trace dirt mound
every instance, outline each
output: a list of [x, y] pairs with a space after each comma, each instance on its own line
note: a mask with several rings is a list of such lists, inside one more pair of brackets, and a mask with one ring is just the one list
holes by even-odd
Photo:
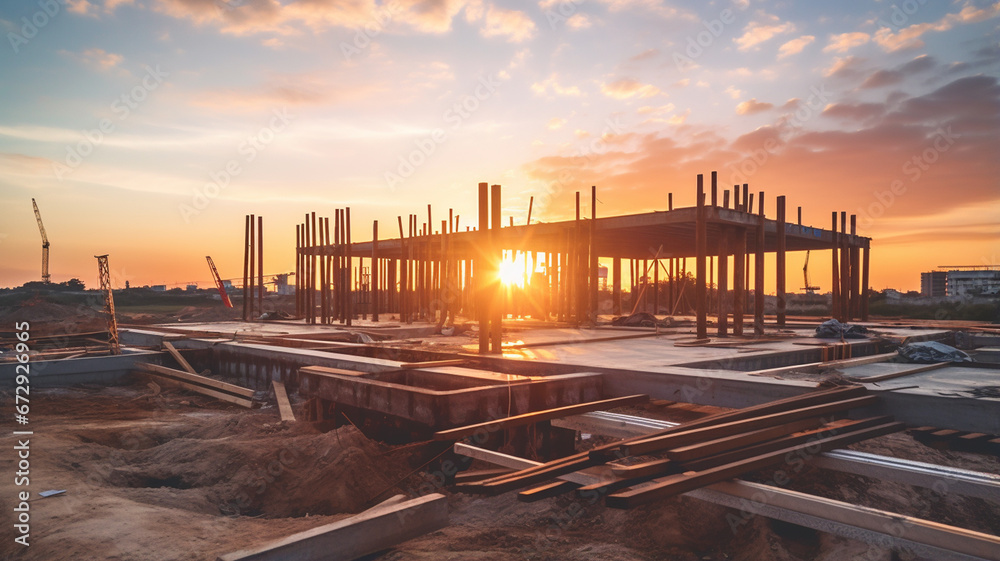
[[77, 304], [63, 304], [46, 299], [39, 295], [35, 295], [20, 304], [0, 312], [0, 325], [12, 325], [16, 322], [29, 322], [32, 335], [36, 337], [42, 335], [71, 334], [98, 331], [108, 328], [103, 311], [103, 300], [95, 297]]
[[[159, 505], [166, 501], [176, 507], [217, 514], [274, 517], [293, 517], [357, 512], [409, 471], [406, 462], [392, 460], [391, 449], [369, 440], [352, 426], [323, 434], [305, 424], [293, 425], [282, 423], [265, 412], [249, 412], [231, 416], [209, 411], [199, 417], [191, 415], [183, 422], [165, 423], [151, 420], [116, 424], [99, 428], [86, 425], [74, 435], [104, 466], [97, 466], [92, 462], [77, 464], [82, 471], [102, 473], [97, 484], [114, 488], [136, 502]], [[183, 494], [188, 500], [178, 501], [177, 490], [193, 492]]]
[[[394, 448], [371, 441], [351, 425], [323, 434], [307, 423], [282, 423], [273, 409], [249, 410], [168, 390], [155, 399], [146, 399], [150, 389], [138, 384], [130, 387], [57, 389], [32, 392], [32, 492], [48, 489], [67, 489], [65, 495], [32, 502], [32, 545], [17, 557], [25, 560], [68, 561], [72, 559], [201, 560], [306, 530], [361, 511], [413, 485], [404, 481], [414, 468], [408, 461], [419, 447]], [[0, 494], [16, 497], [12, 479], [0, 483]], [[0, 559], [8, 558], [10, 542], [0, 545]], [[12, 523], [9, 513], [0, 515], [0, 523]]]

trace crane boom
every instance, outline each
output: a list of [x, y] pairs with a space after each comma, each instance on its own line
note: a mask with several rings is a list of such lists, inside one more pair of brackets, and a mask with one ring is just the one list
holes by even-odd
[[803, 269], [804, 279], [805, 284], [804, 289], [806, 292], [806, 294], [813, 294], [821, 287], [810, 285], [809, 281], [808, 272], [808, 267], [810, 252], [808, 249], [807, 252]]
[[42, 220], [38, 206], [34, 198], [32, 198], [32, 202], [36, 219], [42, 239], [42, 280], [45, 284], [50, 282], [50, 277], [48, 264], [49, 260], [49, 249], [50, 245]]
[[211, 271], [217, 287], [220, 293], [224, 305], [229, 308], [233, 308], [233, 305], [226, 291], [223, 283], [211, 257], [206, 255], [206, 259]]

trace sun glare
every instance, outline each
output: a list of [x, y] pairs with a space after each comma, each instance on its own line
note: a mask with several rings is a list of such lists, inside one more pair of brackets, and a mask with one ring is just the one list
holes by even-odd
[[519, 252], [515, 257], [505, 250], [503, 259], [500, 263], [499, 270], [499, 276], [501, 283], [507, 286], [517, 286], [523, 289], [527, 281], [527, 270], [525, 259], [525, 254]]

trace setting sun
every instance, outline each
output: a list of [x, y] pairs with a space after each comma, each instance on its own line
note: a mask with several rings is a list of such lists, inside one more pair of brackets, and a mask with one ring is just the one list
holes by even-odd
[[531, 283], [527, 280], [525, 261], [525, 254], [518, 252], [515, 257], [509, 252], [504, 251], [504, 257], [499, 266], [499, 276], [501, 283], [507, 286], [511, 286], [515, 285], [521, 288], [525, 286], [526, 282]]

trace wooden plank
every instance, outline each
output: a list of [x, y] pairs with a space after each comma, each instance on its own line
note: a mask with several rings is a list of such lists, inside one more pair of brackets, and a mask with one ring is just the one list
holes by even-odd
[[[737, 480], [730, 482], [721, 482], [686, 494], [691, 497], [712, 502], [719, 502], [711, 495], [724, 495], [759, 502], [762, 496], [768, 499], [759, 506], [768, 510], [761, 513], [775, 518], [772, 508], [789, 514], [810, 513], [817, 518], [840, 521], [844, 526], [867, 528], [893, 538], [931, 543], [922, 529], [914, 533], [909, 531], [913, 524], [924, 526], [925, 521], [909, 518], [893, 513], [885, 513], [876, 510], [755, 483]], [[486, 456], [476, 456], [489, 462], [488, 456], [495, 455], [502, 464], [514, 468], [542, 464], [482, 449]], [[1000, 550], [990, 542], [995, 536], [977, 536], [972, 532], [972, 544], [983, 540], [994, 549], [979, 557], [986, 559], [1000, 559], [995, 552]], [[805, 520], [782, 517], [781, 519], [803, 525]], [[971, 531], [958, 529], [959, 539], [963, 539]], [[886, 532], [894, 529], [905, 530], [902, 535]], [[456, 452], [459, 447], [468, 449], [475, 448], [462, 444], [456, 444]], [[770, 499], [779, 493], [785, 497], [774, 501]], [[961, 550], [948, 543], [947, 548], [955, 551]], [[946, 527], [937, 529], [947, 532], [951, 529]], [[872, 513], [880, 518], [868, 518]], [[903, 527], [898, 526], [900, 521], [906, 522]], [[577, 491], [582, 492], [585, 486]]]
[[953, 437], [957, 435], [962, 432], [957, 430], [951, 429], [943, 429], [931, 433], [931, 436], [942, 438], [948, 438]]
[[988, 560], [1000, 560], [1000, 537], [899, 514], [762, 484], [742, 481], [716, 483], [707, 489], [775, 507], [889, 535], [893, 537]]
[[274, 380], [272, 382], [279, 411], [280, 417], [282, 421], [295, 421], [295, 417], [287, 395], [286, 389], [282, 381]]
[[650, 475], [660, 475], [668, 473], [671, 467], [678, 463], [668, 458], [664, 458], [627, 466], [612, 466], [612, 472], [617, 476], [625, 478], [638, 478]]
[[902, 371], [877, 376], [867, 377], [848, 377], [849, 380], [861, 383], [874, 383], [929, 371], [943, 368], [954, 364], [950, 362], [941, 362], [922, 366]]
[[[522, 470], [526, 468], [544, 465], [542, 463], [502, 453], [480, 448], [459, 442], [454, 445], [453, 449], [455, 453], [507, 467]], [[602, 481], [601, 477], [586, 473], [576, 472], [569, 473], [552, 476], [541, 481], [557, 478], [583, 485], [588, 485]]]
[[831, 450], [852, 443], [903, 430], [906, 425], [898, 422], [891, 422], [794, 446], [697, 472], [688, 472], [654, 480], [649, 484], [609, 495], [606, 500], [607, 506], [615, 508], [630, 508], [673, 496], [738, 476], [743, 473], [762, 469], [782, 462], [787, 455], [801, 452], [808, 448], [811, 453]]
[[596, 465], [593, 461], [597, 454], [603, 452], [607, 454], [606, 461], [620, 457], [620, 446], [632, 442], [685, 430], [751, 417], [757, 414], [762, 414], [789, 409], [796, 405], [807, 405], [866, 394], [866, 390], [861, 385], [820, 390], [803, 395], [774, 401], [734, 411], [714, 414], [648, 435], [599, 446], [587, 452], [583, 452], [519, 471], [507, 477], [523, 477], [531, 473], [558, 470], [563, 474], [565, 466], [577, 465], [581, 468], [591, 465]]
[[586, 453], [592, 458], [597, 459], [602, 457], [607, 461], [623, 456], [620, 447], [637, 442], [695, 429], [718, 425], [825, 403], [866, 395], [868, 391], [862, 386], [848, 386], [815, 391], [810, 393], [765, 403], [733, 411], [717, 413], [642, 437], [627, 439], [619, 443], [613, 443], [595, 448]]
[[172, 344], [171, 342], [166, 340], [162, 341], [162, 345], [171, 355], [185, 371], [191, 374], [198, 375], [198, 374], [188, 362]]
[[467, 363], [467, 359], [452, 359], [448, 360], [444, 360], [420, 362], [400, 363], [399, 368], [404, 370], [411, 369], [420, 369], [453, 366], [461, 366]]
[[400, 503], [377, 507], [352, 517], [295, 534], [250, 550], [238, 551], [220, 556], [216, 561], [284, 561], [290, 559], [298, 561], [348, 561], [377, 552], [444, 527], [449, 523], [446, 496], [435, 493]]
[[153, 379], [161, 385], [170, 386], [191, 391], [248, 408], [252, 408], [253, 404], [252, 400], [247, 399], [218, 391], [202, 386], [185, 382], [171, 377], [151, 372], [145, 371], [141, 373]]
[[[808, 441], [824, 433], [835, 434], [844, 430], [852, 430], [870, 427], [892, 421], [891, 417], [883, 416], [857, 421], [838, 421], [815, 429], [802, 431], [774, 440], [725, 452], [697, 460], [685, 462], [681, 469], [695, 471], [732, 462], [744, 457], [749, 457]], [[623, 478], [637, 478], [649, 475], [664, 475], [672, 472], [679, 464], [669, 458], [665, 458], [627, 466], [611, 465], [613, 474]]]
[[454, 483], [462, 483], [479, 481], [500, 475], [511, 473], [513, 470], [509, 468], [496, 468], [492, 469], [470, 470], [457, 473], [454, 478]]
[[[845, 368], [889, 361], [899, 356], [897, 352], [892, 352], [847, 359], [842, 359], [823, 362], [816, 362], [797, 365], [786, 366], [754, 371], [749, 374], [756, 376], [774, 376], [794, 372], [816, 372], [822, 370], [834, 368]], [[822, 343], [816, 345], [830, 346], [830, 343]], [[801, 342], [795, 344], [810, 344]]]
[[580, 488], [579, 484], [567, 481], [555, 481], [530, 489], [522, 491], [518, 494], [518, 500], [522, 502], [534, 502], [548, 498], [571, 492]]
[[[569, 473], [621, 457], [620, 445], [674, 432], [707, 426], [719, 423], [753, 417], [754, 415], [786, 410], [798, 405], [808, 405], [865, 394], [866, 390], [861, 385], [820, 390], [803, 395], [786, 398], [738, 410], [715, 414], [645, 436], [599, 446], [587, 452], [582, 452], [546, 463], [528, 467], [507, 476], [503, 476], [475, 484], [460, 486], [459, 490], [492, 494], [503, 492], [539, 482], [543, 482], [558, 476]], [[602, 452], [607, 456], [598, 458]]]
[[753, 431], [672, 449], [665, 451], [668, 458], [677, 461], [687, 461], [716, 454], [780, 437], [793, 433], [816, 428], [823, 424], [819, 417], [812, 417], [806, 419]]
[[733, 435], [813, 417], [837, 413], [851, 409], [875, 405], [878, 401], [878, 396], [866, 396], [812, 406], [703, 428], [685, 431], [631, 443], [622, 447], [622, 454], [627, 455], [639, 455], [666, 450], [710, 439]]
[[778, 439], [731, 451], [691, 461], [684, 464], [686, 470], [697, 471], [729, 463], [743, 459], [803, 443], [817, 440], [826, 436], [872, 427], [893, 421], [891, 416], [878, 416], [860, 420], [842, 421], [816, 429], [804, 431]]
[[641, 437], [647, 437], [652, 433], [679, 425], [675, 423], [626, 415], [604, 416], [608, 414], [601, 412], [591, 412], [552, 420], [552, 426], [574, 430], [582, 432], [620, 438]]
[[433, 440], [458, 440], [482, 430], [498, 430], [516, 426], [520, 426], [556, 418], [597, 410], [608, 409], [648, 402], [648, 395], [640, 394], [579, 404], [523, 414], [505, 418], [436, 432], [433, 436]]
[[151, 373], [178, 379], [185, 382], [189, 382], [203, 386], [214, 388], [218, 390], [235, 395], [248, 398], [253, 398], [255, 392], [249, 388], [238, 386], [196, 374], [192, 374], [181, 370], [177, 370], [156, 364], [151, 364], [144, 362], [136, 362], [135, 367]]

